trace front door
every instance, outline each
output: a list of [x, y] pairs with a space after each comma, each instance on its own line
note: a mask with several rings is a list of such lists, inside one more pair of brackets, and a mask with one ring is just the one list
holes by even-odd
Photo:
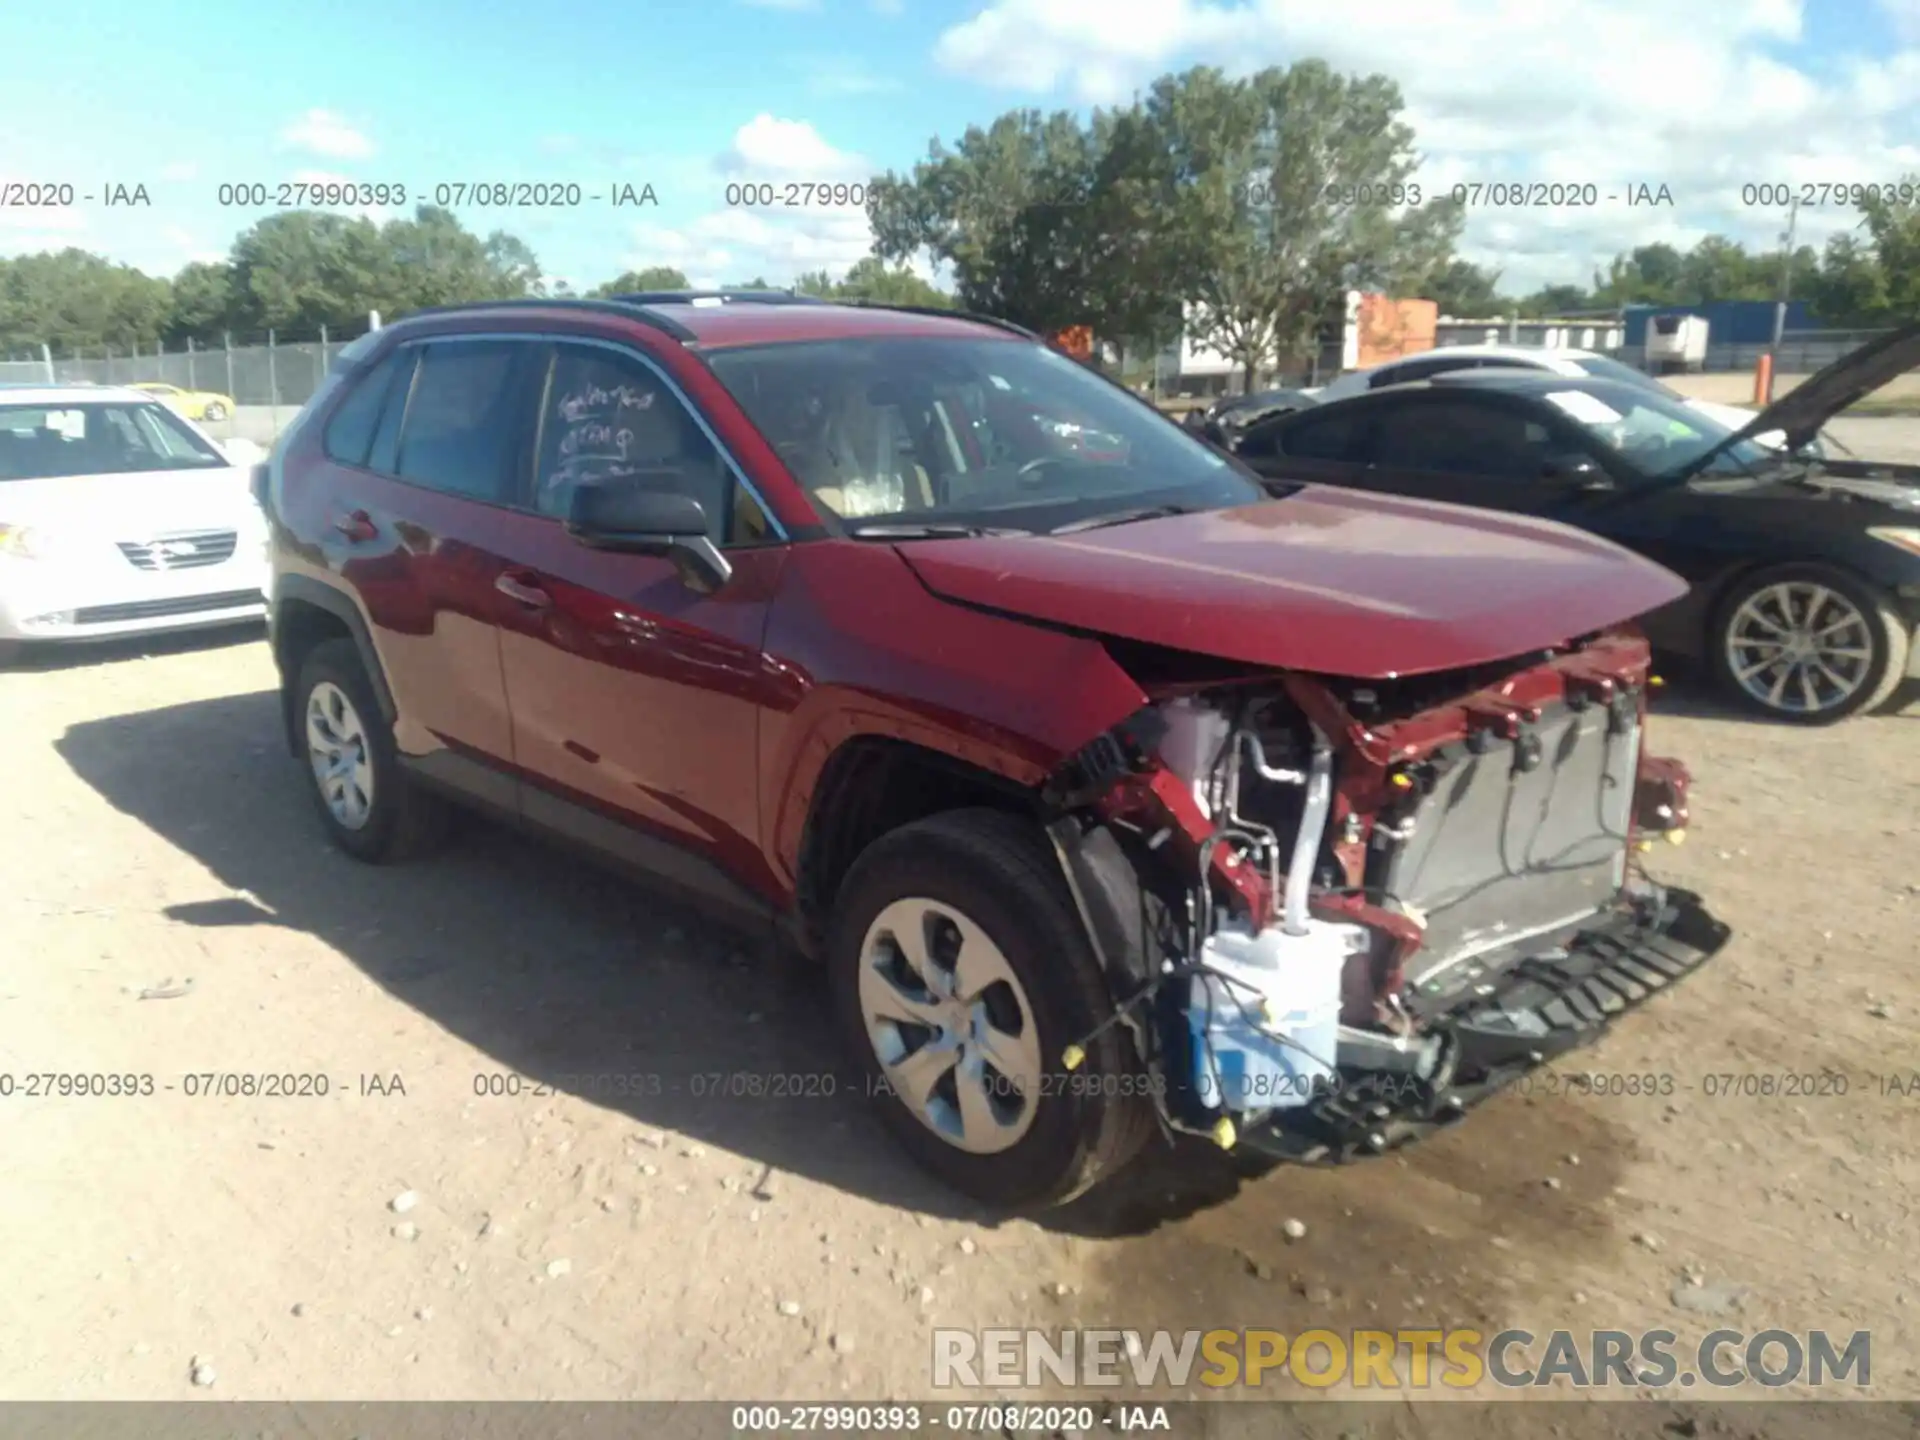
[[[761, 639], [788, 550], [728, 460], [655, 363], [620, 345], [558, 341], [544, 349], [529, 518], [517, 528], [507, 578], [502, 654], [526, 815], [722, 900], [778, 893], [760, 858], [758, 737], [760, 709], [782, 688], [779, 670], [764, 663]], [[691, 589], [670, 559], [589, 549], [569, 537], [563, 522], [574, 487], [636, 470], [673, 475], [707, 510], [711, 538], [734, 566], [731, 580], [709, 595]]]

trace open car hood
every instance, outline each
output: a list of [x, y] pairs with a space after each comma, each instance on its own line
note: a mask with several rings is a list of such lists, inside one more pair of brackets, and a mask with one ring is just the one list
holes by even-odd
[[1751, 439], [1774, 429], [1785, 432], [1784, 449], [1795, 450], [1813, 440], [1832, 417], [1920, 364], [1920, 320], [1873, 339], [1830, 364], [1757, 413], [1706, 458], [1741, 439]]
[[1554, 522], [1311, 485], [1284, 499], [1233, 509], [1147, 520], [1069, 535], [912, 541], [896, 548], [930, 591], [950, 600], [1068, 628], [1261, 666], [1377, 680], [1484, 663], [1546, 648], [1642, 614], [1684, 594], [1688, 585], [1673, 573], [1612, 543]]

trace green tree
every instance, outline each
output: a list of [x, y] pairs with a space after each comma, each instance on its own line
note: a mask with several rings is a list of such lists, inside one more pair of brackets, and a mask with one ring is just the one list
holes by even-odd
[[1417, 287], [1417, 294], [1436, 303], [1441, 315], [1464, 319], [1479, 319], [1510, 313], [1514, 302], [1500, 298], [1496, 289], [1500, 272], [1483, 268], [1463, 259], [1455, 258], [1436, 268]]
[[183, 268], [173, 279], [171, 291], [171, 310], [164, 338], [171, 344], [181, 344], [190, 339], [202, 343], [214, 343], [232, 326], [235, 301], [233, 272], [229, 264], [195, 262]]
[[1587, 310], [1606, 308], [1606, 303], [1579, 286], [1568, 284], [1554, 284], [1545, 286], [1520, 300], [1516, 307], [1518, 314], [1530, 318], [1554, 318]]
[[588, 294], [597, 299], [616, 294], [668, 290], [684, 290], [693, 288], [684, 272], [672, 267], [654, 266], [635, 271], [626, 271], [616, 278], [596, 287]]
[[1406, 191], [1419, 162], [1397, 84], [1381, 74], [1349, 78], [1314, 59], [1233, 82], [1206, 68], [1157, 81], [1147, 103], [1181, 175], [1160, 210], [1171, 215], [1176, 237], [1162, 252], [1180, 257], [1177, 270], [1194, 305], [1190, 321], [1197, 339], [1237, 361], [1250, 385], [1259, 366], [1305, 351], [1316, 339], [1340, 293], [1354, 287], [1404, 291], [1439, 274], [1449, 262], [1464, 219], [1461, 204], [1447, 197], [1409, 208], [1393, 202]]
[[[1920, 317], [1920, 201], [1902, 202], [1879, 193], [1870, 196], [1860, 207], [1864, 227], [1870, 238], [1882, 288], [1882, 319], [1887, 323], [1906, 322]], [[1908, 175], [1904, 181], [1911, 191], [1920, 191], [1920, 175]]]
[[57, 350], [153, 348], [166, 329], [172, 302], [169, 282], [76, 248], [0, 260], [0, 348], [36, 348], [45, 342]]
[[1023, 110], [1002, 115], [987, 128], [970, 127], [950, 151], [937, 139], [908, 176], [888, 172], [868, 185], [868, 211], [877, 257], [896, 264], [922, 254], [952, 270], [960, 305], [1048, 332], [1093, 320], [1096, 300], [1088, 257], [1078, 248], [1094, 173], [1092, 138], [1074, 115]]
[[1810, 310], [1825, 324], [1842, 327], [1873, 323], [1888, 310], [1885, 279], [1870, 242], [1853, 233], [1832, 235], [1821, 253], [1817, 271], [1807, 288], [1795, 290], [1807, 298]]
[[954, 298], [930, 284], [905, 266], [892, 266], [875, 256], [867, 256], [855, 263], [838, 283], [824, 270], [802, 274], [793, 287], [798, 293], [833, 300], [860, 300], [882, 304], [951, 307]]

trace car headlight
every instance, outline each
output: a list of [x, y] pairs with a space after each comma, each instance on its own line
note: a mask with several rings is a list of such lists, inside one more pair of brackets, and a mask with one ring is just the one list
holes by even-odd
[[1869, 527], [1868, 534], [1875, 538], [1899, 547], [1916, 557], [1920, 557], [1920, 527]]
[[48, 552], [48, 537], [45, 531], [22, 525], [13, 525], [0, 522], [0, 554], [28, 560], [45, 558]]

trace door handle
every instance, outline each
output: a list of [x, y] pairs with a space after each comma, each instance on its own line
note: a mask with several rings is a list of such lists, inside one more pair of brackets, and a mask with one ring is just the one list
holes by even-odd
[[553, 604], [552, 596], [538, 584], [509, 572], [501, 574], [495, 581], [495, 589], [526, 608], [533, 609], [545, 609]]
[[378, 531], [370, 516], [365, 510], [356, 510], [335, 518], [333, 528], [351, 542], [362, 543], [376, 538]]

